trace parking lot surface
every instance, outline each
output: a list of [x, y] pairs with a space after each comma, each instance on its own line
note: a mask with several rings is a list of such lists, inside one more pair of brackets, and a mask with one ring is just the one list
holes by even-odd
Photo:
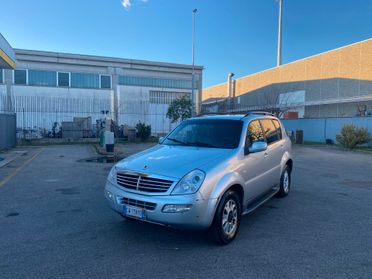
[[[296, 147], [292, 191], [285, 199], [274, 198], [249, 215], [243, 217], [238, 238], [228, 246], [219, 246], [212, 242], [207, 231], [179, 231], [155, 225], [125, 220], [107, 207], [103, 194], [103, 187], [111, 165], [81, 160], [97, 156], [89, 145], [65, 146], [35, 147], [29, 150], [28, 155], [15, 160], [6, 167], [0, 168], [0, 247], [0, 278], [312, 278], [371, 278], [372, 272], [372, 154], [367, 154], [320, 147]], [[140, 150], [140, 146], [125, 145], [126, 154]]]

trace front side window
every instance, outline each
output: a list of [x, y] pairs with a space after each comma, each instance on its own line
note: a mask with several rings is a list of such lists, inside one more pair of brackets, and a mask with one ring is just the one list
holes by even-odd
[[277, 141], [280, 139], [279, 136], [277, 128], [274, 125], [273, 121], [270, 119], [259, 120], [262, 124], [262, 125], [266, 139], [268, 145]]
[[26, 70], [14, 70], [14, 84], [21, 85], [26, 85], [27, 81], [27, 75]]
[[163, 144], [170, 145], [176, 145], [191, 146], [215, 148], [232, 149], [237, 148], [239, 144], [242, 130], [243, 122], [239, 120], [219, 120], [215, 119], [205, 120], [196, 120], [187, 120], [182, 123], [164, 140]]
[[101, 84], [101, 88], [106, 89], [111, 89], [111, 76], [107, 75], [101, 75], [100, 79]]
[[249, 145], [250, 148], [254, 142], [261, 141], [265, 141], [264, 135], [259, 121], [257, 120], [251, 121], [248, 127], [247, 137], [247, 141]]

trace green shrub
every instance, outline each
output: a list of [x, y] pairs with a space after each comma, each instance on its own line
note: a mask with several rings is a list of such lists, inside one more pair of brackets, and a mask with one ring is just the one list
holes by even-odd
[[172, 123], [176, 122], [179, 120], [183, 121], [184, 120], [191, 117], [192, 115], [192, 111], [193, 107], [192, 102], [190, 98], [184, 95], [185, 96], [183, 96], [172, 101], [168, 108], [168, 110], [166, 116], [170, 119]]
[[361, 144], [367, 143], [369, 138], [368, 136], [368, 132], [366, 128], [360, 128], [352, 124], [347, 124], [349, 125], [344, 125], [341, 130], [341, 133], [336, 135], [336, 140], [343, 146], [347, 148], [352, 149]]
[[136, 126], [137, 134], [138, 137], [143, 141], [147, 140], [150, 137], [151, 133], [151, 125], [147, 125], [144, 123], [139, 122]]

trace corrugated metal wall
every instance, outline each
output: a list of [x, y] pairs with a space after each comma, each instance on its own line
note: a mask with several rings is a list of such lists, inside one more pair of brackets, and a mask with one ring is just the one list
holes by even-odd
[[336, 136], [340, 131], [343, 125], [348, 124], [353, 124], [359, 127], [364, 127], [368, 129], [370, 136], [372, 136], [372, 117], [355, 117], [351, 118], [327, 118], [305, 119], [289, 119], [281, 120], [287, 131], [303, 130], [304, 134], [304, 141], [325, 142], [326, 139], [336, 140]]
[[12, 113], [0, 113], [0, 150], [13, 147], [16, 145], [16, 115]]

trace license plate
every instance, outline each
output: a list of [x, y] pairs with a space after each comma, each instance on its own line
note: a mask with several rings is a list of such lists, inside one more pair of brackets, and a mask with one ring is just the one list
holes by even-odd
[[124, 205], [123, 212], [125, 216], [132, 217], [144, 220], [145, 218], [144, 209], [133, 206], [128, 205]]

